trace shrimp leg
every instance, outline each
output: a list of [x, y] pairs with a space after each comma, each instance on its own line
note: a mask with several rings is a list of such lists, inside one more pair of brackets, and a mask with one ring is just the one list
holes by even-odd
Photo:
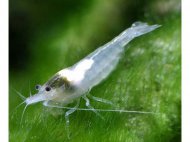
[[79, 100], [78, 98], [76, 106], [73, 107], [73, 108], [69, 110], [65, 113], [66, 127], [67, 135], [70, 140], [70, 134], [69, 123], [70, 123], [69, 119], [69, 115], [75, 112], [79, 106], [80, 102], [80, 98]]
[[107, 104], [114, 106], [115, 106], [112, 101], [111, 101], [101, 98], [90, 95], [89, 96], [90, 98], [96, 101]]
[[87, 97], [86, 95], [82, 96], [82, 97], [86, 102], [86, 107], [93, 111], [95, 114], [96, 112], [96, 116], [97, 115], [102, 119], [104, 120], [103, 116], [99, 113], [97, 111], [94, 107], [91, 106], [90, 101]]
[[85, 94], [89, 96], [89, 98], [93, 99], [95, 101], [103, 103], [108, 104], [112, 106], [115, 106], [112, 101], [108, 100], [102, 98], [96, 97], [90, 94], [91, 89], [89, 89], [87, 93]]
[[[70, 139], [70, 131], [69, 126], [70, 120], [69, 119], [69, 115], [75, 112], [79, 106], [80, 102], [80, 99], [77, 99], [77, 104], [72, 108], [67, 111], [66, 111], [65, 115], [66, 125], [66, 129], [68, 138]], [[51, 101], [46, 101], [42, 104], [45, 106], [50, 107], [63, 108], [62, 106], [52, 104]]]

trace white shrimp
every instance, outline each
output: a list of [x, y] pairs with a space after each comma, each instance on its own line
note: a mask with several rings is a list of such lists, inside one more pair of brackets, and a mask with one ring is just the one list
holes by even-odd
[[[26, 106], [39, 102], [43, 102], [44, 106], [62, 108], [66, 108], [70, 109], [66, 112], [65, 116], [67, 124], [69, 123], [69, 115], [78, 109], [79, 110], [91, 110], [98, 114], [97, 111], [106, 111], [99, 109], [94, 109], [90, 104], [90, 102], [86, 95], [89, 91], [92, 88], [98, 84], [108, 76], [114, 69], [118, 62], [121, 57], [121, 54], [124, 50], [124, 46], [128, 43], [134, 38], [150, 32], [161, 26], [159, 25], [153, 25], [149, 26], [148, 24], [140, 22], [136, 22], [129, 28], [124, 31], [118, 36], [114, 38], [114, 39], [103, 46], [99, 48], [77, 63], [72, 66], [62, 70], [57, 73], [49, 80], [45, 84], [41, 86], [36, 86], [38, 93], [34, 95], [29, 97], [25, 99]], [[86, 102], [87, 109], [83, 109], [78, 108], [80, 98], [82, 97]], [[72, 100], [78, 100], [77, 105], [73, 108], [69, 108], [64, 106], [74, 101]], [[111, 104], [111, 102], [97, 97], [91, 97], [94, 99], [102, 102]], [[128, 112], [126, 110], [106, 110], [111, 111]]]

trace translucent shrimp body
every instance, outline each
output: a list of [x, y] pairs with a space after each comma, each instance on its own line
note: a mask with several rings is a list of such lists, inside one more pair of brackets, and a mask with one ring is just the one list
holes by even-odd
[[159, 25], [149, 25], [146, 23], [139, 22], [135, 22], [132, 26], [124, 31], [118, 36], [106, 44], [100, 47], [80, 61], [72, 66], [62, 70], [57, 73], [49, 80], [42, 86], [38, 87], [38, 93], [26, 99], [26, 103], [27, 105], [35, 103], [42, 101], [48, 102], [49, 101], [54, 102], [58, 102], [64, 104], [68, 104], [76, 98], [83, 96], [87, 92], [93, 87], [98, 84], [103, 80], [113, 71], [121, 57], [121, 54], [124, 50], [124, 46], [128, 43], [134, 38], [150, 32], [161, 26]]
[[[57, 106], [59, 108], [61, 103], [61, 106], [65, 106], [65, 105], [70, 103], [74, 100], [77, 100], [82, 97], [86, 102], [86, 106], [95, 112], [97, 111], [90, 105], [90, 100], [86, 97], [86, 93], [92, 88], [98, 84], [103, 80], [113, 71], [121, 57], [121, 53], [124, 51], [124, 47], [134, 38], [150, 32], [161, 26], [157, 25], [149, 25], [146, 23], [136, 22], [129, 28], [124, 31], [118, 36], [106, 44], [100, 47], [80, 61], [72, 66], [62, 70], [57, 73], [49, 80], [43, 85], [37, 87], [38, 93], [32, 96], [28, 97], [24, 102], [28, 105], [39, 102], [44, 102], [43, 104], [46, 106], [53, 107]], [[95, 97], [92, 99], [106, 103], [110, 103], [109, 101]], [[68, 115], [72, 113], [77, 109], [70, 109], [65, 115], [68, 122]], [[78, 108], [78, 104], [74, 107], [74, 108]]]
[[134, 38], [152, 31], [153, 30], [159, 27], [159, 25], [148, 26], [148, 25], [144, 23], [136, 22], [129, 28], [121, 33], [121, 34], [105, 45], [99, 48], [82, 60], [71, 68], [71, 69], [75, 75], [76, 72], [78, 75], [78, 70], [80, 70], [84, 74], [80, 79], [77, 85], [83, 89], [86, 90], [93, 87], [98, 84], [109, 75], [112, 70], [114, 69], [118, 62], [121, 57], [121, 54], [124, 50], [124, 46]]

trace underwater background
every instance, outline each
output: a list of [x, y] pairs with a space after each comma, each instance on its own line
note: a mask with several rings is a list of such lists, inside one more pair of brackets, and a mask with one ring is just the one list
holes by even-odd
[[[29, 0], [25, 1], [19, 0], [10, 0], [9, 3], [9, 138], [10, 142], [81, 142], [177, 142], [181, 141], [181, 0], [66, 0]], [[26, 108], [21, 125], [21, 116], [25, 105], [15, 108], [23, 101], [16, 92], [16, 90], [26, 97], [30, 96], [30, 92], [35, 95], [35, 85], [44, 83], [57, 72], [62, 69], [72, 65], [99, 47], [112, 39], [136, 21], [146, 22], [150, 24], [159, 24], [163, 26], [150, 33], [135, 39], [128, 44], [121, 60], [116, 68], [107, 79], [91, 90], [90, 94], [112, 101], [115, 105], [114, 107], [91, 100], [91, 104], [96, 108], [111, 109], [119, 109], [156, 112], [156, 114], [142, 114], [110, 112], [100, 112], [105, 119], [104, 121], [94, 113], [90, 111], [77, 111], [70, 116], [70, 126], [71, 136], [69, 140], [65, 128], [64, 109], [53, 109], [55, 115], [51, 114], [49, 109], [44, 107], [41, 103], [32, 105]], [[80, 107], [85, 107], [85, 101], [81, 101]]]

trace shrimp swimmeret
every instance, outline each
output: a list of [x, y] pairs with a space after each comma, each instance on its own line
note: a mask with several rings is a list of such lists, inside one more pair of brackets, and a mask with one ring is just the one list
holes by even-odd
[[[69, 109], [65, 114], [67, 125], [69, 122], [69, 115], [76, 110], [91, 110], [100, 116], [98, 111], [108, 111], [129, 112], [133, 112], [135, 111], [117, 110], [110, 110], [94, 109], [90, 104], [90, 100], [86, 97], [90, 89], [97, 85], [109, 75], [113, 71], [121, 57], [121, 54], [124, 50], [124, 46], [128, 43], [134, 38], [150, 32], [161, 26], [159, 25], [149, 25], [146, 23], [136, 22], [129, 28], [124, 31], [118, 36], [106, 44], [100, 47], [80, 61], [72, 66], [62, 70], [57, 73], [42, 86], [38, 85], [36, 87], [38, 93], [25, 99], [26, 106], [24, 110], [25, 110], [27, 106], [38, 102], [43, 102], [44, 106], [61, 108], [65, 108]], [[87, 109], [83, 108], [78, 108], [79, 104], [79, 98], [83, 98], [86, 102]], [[77, 105], [72, 108], [66, 107], [64, 106], [70, 103], [74, 101], [72, 100], [77, 100]], [[92, 99], [106, 103], [111, 103], [111, 102], [103, 99], [92, 96]], [[143, 113], [149, 113], [147, 112], [140, 112]]]

